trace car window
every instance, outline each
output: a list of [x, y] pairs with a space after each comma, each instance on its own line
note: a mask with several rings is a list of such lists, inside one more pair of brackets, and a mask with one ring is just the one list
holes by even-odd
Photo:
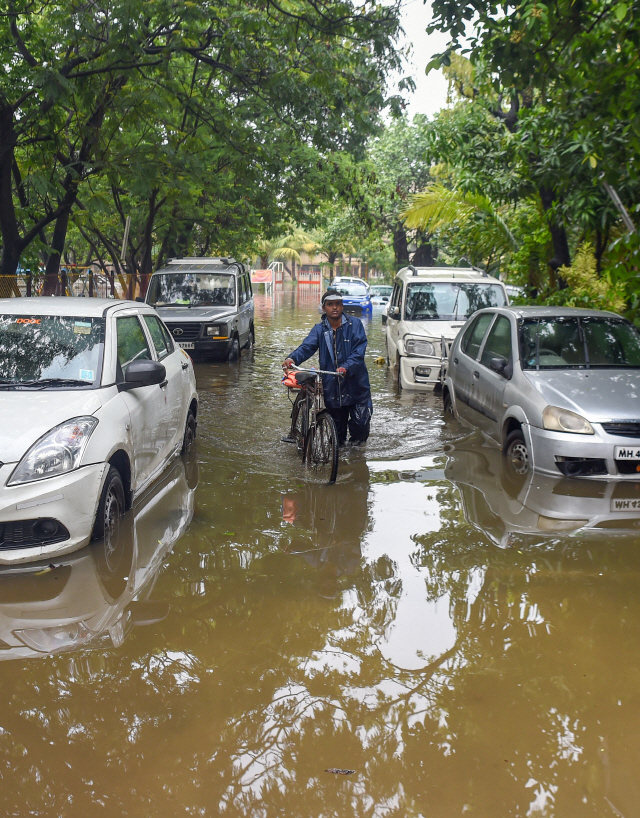
[[397, 281], [394, 286], [392, 296], [389, 303], [388, 314], [391, 315], [393, 307], [399, 307], [401, 299], [402, 285]]
[[175, 345], [172, 337], [169, 331], [165, 325], [160, 321], [161, 330], [165, 339], [167, 348], [170, 354], [175, 350]]
[[336, 290], [342, 295], [364, 297], [368, 294], [367, 286], [363, 283], [355, 282], [342, 282], [336, 285]]
[[144, 315], [143, 318], [146, 324], [152, 339], [153, 344], [159, 360], [162, 360], [172, 351], [168, 348], [165, 335], [162, 330], [162, 326], [158, 318], [155, 316]]
[[512, 356], [511, 335], [511, 325], [509, 319], [504, 316], [498, 316], [489, 333], [486, 340], [481, 358], [481, 363], [488, 368], [493, 358], [500, 358], [509, 362]]
[[640, 368], [640, 336], [635, 328], [623, 319], [593, 317], [559, 317], [555, 318], [526, 319], [522, 322], [520, 333], [520, 344], [523, 369], [614, 368]]
[[246, 277], [247, 298], [248, 300], [252, 298], [253, 293], [252, 292], [252, 288], [250, 276], [249, 274], [246, 274], [245, 279]]
[[35, 382], [46, 379], [67, 379], [85, 382], [87, 386], [100, 384], [105, 327], [105, 319], [92, 317], [4, 314], [0, 316], [0, 380], [4, 383], [16, 383]]
[[476, 358], [483, 338], [488, 327], [493, 317], [494, 313], [483, 313], [474, 320], [470, 327], [466, 330], [461, 343], [461, 348], [464, 353], [474, 359]]
[[136, 316], [127, 316], [116, 319], [117, 335], [118, 361], [123, 371], [133, 360], [151, 360], [151, 354], [141, 326]]
[[244, 304], [246, 300], [246, 287], [245, 283], [244, 276], [240, 276], [237, 278], [238, 286], [238, 291], [239, 299], [238, 297], [239, 304]]
[[155, 307], [214, 306], [232, 306], [236, 305], [235, 276], [225, 272], [181, 273], [169, 273], [157, 273], [152, 276], [147, 296], [147, 302]]

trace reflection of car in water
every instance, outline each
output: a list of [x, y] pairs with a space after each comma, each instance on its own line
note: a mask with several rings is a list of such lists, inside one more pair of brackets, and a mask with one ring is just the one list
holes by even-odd
[[135, 625], [153, 624], [165, 618], [169, 610], [167, 602], [149, 600], [158, 571], [177, 540], [185, 531], [193, 516], [195, 486], [197, 482], [197, 464], [192, 456], [187, 463], [180, 460], [146, 493], [120, 521], [120, 525], [109, 540], [98, 541], [81, 550], [61, 558], [55, 565], [32, 563], [27, 566], [14, 566], [0, 570], [0, 660], [24, 658], [95, 646], [120, 646]]
[[344, 472], [336, 488], [310, 483], [295, 491], [282, 496], [282, 517], [284, 522], [291, 525], [285, 528], [280, 546], [289, 553], [300, 555], [311, 565], [317, 568], [331, 569], [336, 576], [344, 574], [352, 575], [358, 570], [361, 560], [361, 540], [369, 521], [367, 502], [369, 487], [369, 471], [365, 459], [355, 459], [343, 462]]
[[638, 536], [640, 529], [640, 480], [636, 483], [613, 481], [587, 481], [561, 477], [556, 478], [533, 472], [520, 476], [509, 470], [508, 463], [499, 451], [489, 446], [466, 441], [462, 441], [451, 450], [445, 470], [445, 477], [454, 483], [460, 491], [465, 515], [469, 523], [480, 529], [497, 545], [508, 546], [516, 534], [537, 535], [541, 537], [556, 537], [560, 535]]

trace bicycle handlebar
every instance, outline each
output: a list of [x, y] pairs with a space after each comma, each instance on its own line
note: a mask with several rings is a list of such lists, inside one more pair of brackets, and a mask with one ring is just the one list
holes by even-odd
[[313, 369], [304, 369], [295, 365], [291, 369], [301, 372], [310, 372], [316, 374], [324, 374], [336, 376], [343, 377], [343, 373], [339, 373], [334, 371], [328, 371]]

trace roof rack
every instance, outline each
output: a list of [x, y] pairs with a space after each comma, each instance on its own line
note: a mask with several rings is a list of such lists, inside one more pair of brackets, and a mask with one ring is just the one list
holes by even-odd
[[227, 265], [237, 263], [235, 259], [231, 257], [173, 257], [167, 259], [167, 263], [172, 262], [208, 263], [214, 263]]

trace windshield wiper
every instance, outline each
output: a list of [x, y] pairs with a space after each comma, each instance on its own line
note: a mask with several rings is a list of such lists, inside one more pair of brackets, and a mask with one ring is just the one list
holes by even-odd
[[72, 385], [88, 386], [93, 385], [91, 381], [75, 379], [61, 378], [47, 378], [43, 379], [30, 381], [13, 382], [13, 385], [23, 387], [65, 386]]

